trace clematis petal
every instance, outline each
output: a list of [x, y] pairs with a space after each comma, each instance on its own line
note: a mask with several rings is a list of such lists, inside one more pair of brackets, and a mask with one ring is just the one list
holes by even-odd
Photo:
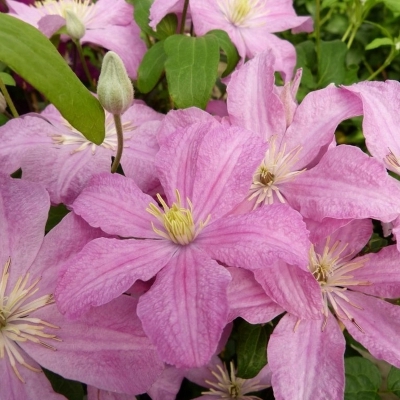
[[140, 298], [137, 312], [142, 321], [144, 330], [152, 341], [156, 345], [160, 355], [164, 361], [179, 368], [201, 366], [208, 362], [215, 352], [228, 316], [227, 287], [231, 278], [226, 269], [209, 258], [205, 253], [193, 246], [187, 246], [180, 249], [163, 270], [158, 273], [156, 280], [151, 289]]
[[297, 265], [305, 269], [308, 262], [308, 252], [311, 244], [308, 240], [308, 233], [300, 215], [295, 211], [286, 205], [274, 205], [267, 207], [261, 207], [247, 214], [227, 216], [207, 225], [196, 239], [196, 243], [215, 259], [220, 261], [230, 266], [234, 266], [252, 270], [263, 268], [266, 263], [273, 262], [277, 259], [282, 259], [289, 263]]
[[341, 145], [327, 152], [316, 167], [299, 175], [296, 179], [283, 185], [281, 191], [290, 204], [304, 216], [319, 221], [326, 217], [340, 219], [355, 218], [359, 219], [366, 218], [378, 219], [384, 222], [390, 222], [400, 213], [400, 185], [395, 179], [389, 176], [381, 163], [365, 154], [358, 148], [353, 146]]
[[233, 321], [236, 317], [241, 317], [252, 324], [257, 324], [269, 322], [278, 315], [285, 311], [268, 296], [260, 285], [255, 279], [253, 273], [244, 269], [229, 267], [228, 270], [232, 276], [232, 280], [228, 287], [228, 302], [230, 310], [228, 320]]
[[62, 16], [58, 15], [46, 15], [38, 21], [38, 28], [43, 34], [49, 38], [55, 34], [59, 29], [66, 25], [66, 21]]
[[123, 240], [100, 238], [92, 241], [84, 247], [82, 251], [75, 256], [71, 257], [62, 268], [65, 272], [59, 282], [55, 292], [57, 303], [61, 312], [72, 317], [77, 317], [92, 307], [105, 304], [129, 289], [137, 279], [146, 281], [153, 277], [162, 268], [166, 265], [176, 249], [169, 241], [159, 240]]
[[359, 99], [355, 96], [345, 91], [334, 86], [329, 86], [323, 89], [309, 93], [300, 104], [296, 110], [293, 121], [285, 134], [281, 139], [286, 145], [287, 152], [297, 147], [301, 148], [297, 163], [293, 166], [294, 170], [300, 170], [312, 163], [318, 155], [321, 149], [331, 143], [334, 138], [334, 133], [339, 123], [345, 120], [362, 114], [362, 105]]
[[[133, 20], [130, 25], [123, 26], [113, 25], [107, 26], [103, 29], [87, 30], [85, 35], [81, 40], [82, 43], [92, 43], [104, 47], [105, 49], [113, 51], [119, 55], [124, 63], [125, 67], [130, 78], [135, 79], [137, 78], [137, 70], [146, 50], [146, 46], [140, 37], [140, 29]], [[126, 49], [132, 49], [129, 51]]]
[[[238, 70], [233, 73], [230, 81], [227, 87], [228, 97], [227, 105], [231, 123], [253, 131], [259, 134], [264, 140], [268, 140], [272, 135], [280, 135], [284, 133], [286, 128], [286, 119], [284, 106], [279, 97], [274, 91], [274, 81], [273, 56], [270, 51], [264, 51], [253, 59], [246, 63]], [[249, 108], [249, 104], [254, 105]]]
[[87, 28], [91, 30], [94, 29], [104, 29], [105, 26], [110, 25], [128, 25], [132, 22], [133, 7], [124, 0], [99, 0], [95, 2], [94, 11], [94, 15], [87, 24]]
[[229, 211], [246, 196], [252, 176], [264, 154], [266, 147], [259, 138], [249, 131], [239, 128], [218, 126], [213, 123], [198, 123], [185, 129], [179, 130], [170, 135], [169, 140], [162, 145], [156, 159], [156, 167], [163, 187], [170, 204], [175, 200], [175, 190], [179, 189], [183, 201], [189, 198], [193, 203], [193, 213], [195, 221], [205, 221], [211, 213], [213, 220]]
[[43, 15], [37, 8], [29, 6], [18, 1], [12, 0], [6, 0], [6, 3], [9, 9], [10, 14], [36, 27], [39, 21], [43, 16]]
[[150, 21], [149, 26], [154, 29], [156, 29], [157, 24], [161, 21], [163, 17], [170, 13], [178, 13], [183, 11], [184, 4], [184, 0], [155, 0], [150, 8]]
[[289, 265], [282, 261], [277, 261], [269, 265], [265, 265], [265, 267], [254, 271], [254, 275], [256, 280], [263, 288], [267, 295], [288, 312], [300, 318], [304, 318], [313, 319], [320, 318], [323, 307], [321, 292], [318, 282], [314, 278], [310, 272], [302, 270], [296, 266]]
[[360, 309], [352, 306], [336, 296], [335, 299], [341, 307], [343, 307], [350, 311], [355, 322], [362, 330], [362, 331], [349, 319], [341, 319], [344, 324], [351, 335], [366, 348], [375, 357], [379, 359], [383, 359], [398, 368], [400, 367], [400, 350], [398, 344], [398, 333], [400, 329], [400, 306], [390, 304], [384, 301], [365, 294], [348, 291], [346, 291], [346, 295], [352, 303], [357, 305]]
[[337, 230], [353, 221], [352, 219], [341, 219], [325, 218], [319, 222], [308, 218], [304, 218], [307, 228], [310, 232], [310, 240], [312, 243], [316, 243], [320, 242], [324, 240], [331, 235]]
[[342, 399], [344, 395], [344, 364], [343, 359], [345, 348], [345, 340], [336, 321], [333, 316], [329, 314], [327, 325], [323, 331], [321, 330], [322, 320], [302, 320], [294, 331], [297, 321], [296, 317], [289, 315], [284, 316], [275, 329], [270, 338], [267, 349], [269, 365], [272, 372], [272, 385], [274, 389], [274, 394], [277, 400], [303, 400], [326, 399]]
[[[0, 361], [0, 374], [3, 383], [1, 389], [2, 400], [28, 399], [31, 400], [65, 400], [65, 397], [54, 392], [50, 383], [43, 372], [34, 372], [24, 367], [19, 368], [19, 372], [26, 383], [22, 383], [17, 377], [10, 364], [7, 360], [7, 358], [2, 358]], [[26, 354], [23, 354], [25, 361], [30, 365], [40, 370], [40, 366]]]
[[87, 387], [87, 400], [136, 400], [136, 399], [133, 395], [129, 394], [125, 394], [108, 391], [102, 390], [89, 385]]
[[365, 260], [363, 267], [352, 272], [355, 281], [360, 281], [369, 282], [369, 284], [358, 286], [348, 286], [353, 290], [379, 297], [386, 298], [400, 298], [400, 281], [399, 258], [399, 254], [395, 244], [382, 249], [377, 253], [371, 253], [357, 259], [357, 261], [361, 262]]
[[31, 315], [42, 319], [59, 327], [56, 332], [57, 336], [61, 341], [55, 343], [56, 352], [50, 350], [29, 341], [22, 343], [21, 347], [32, 357], [44, 367], [68, 379], [77, 380], [105, 390], [110, 390], [122, 393], [138, 394], [146, 391], [160, 375], [164, 366], [158, 355], [156, 350], [144, 333], [136, 313], [137, 301], [129, 296], [121, 296], [106, 305], [94, 309], [81, 320], [73, 321], [68, 320], [60, 314], [55, 305], [49, 306], [36, 312]]
[[[363, 131], [368, 149], [372, 155], [383, 163], [390, 150], [396, 155], [400, 155], [400, 144], [398, 128], [400, 121], [400, 117], [398, 111], [400, 104], [399, 96], [400, 88], [399, 82], [389, 80], [385, 82], [363, 82], [343, 88], [357, 95], [362, 101], [364, 118], [363, 119]], [[390, 169], [390, 165], [385, 164], [385, 166]]]
[[184, 377], [184, 371], [171, 366], [166, 366], [162, 373], [159, 377], [153, 384], [147, 392], [152, 400], [175, 400], [176, 396], [180, 389], [182, 381]]
[[11, 258], [12, 267], [10, 269], [10, 276], [8, 280], [8, 287], [13, 287], [19, 276], [25, 274], [37, 255], [42, 244], [44, 231], [50, 205], [49, 197], [46, 191], [42, 186], [21, 180], [13, 179], [6, 175], [0, 174], [0, 219], [1, 223], [0, 236], [0, 268], [3, 268], [9, 258]]
[[103, 173], [93, 177], [82, 192], [74, 202], [72, 207], [75, 213], [79, 215], [87, 221], [92, 227], [99, 227], [107, 233], [124, 237], [155, 238], [159, 239], [159, 236], [153, 231], [151, 223], [153, 217], [146, 210], [150, 203], [156, 204], [154, 200], [139, 189], [133, 180], [117, 174]]

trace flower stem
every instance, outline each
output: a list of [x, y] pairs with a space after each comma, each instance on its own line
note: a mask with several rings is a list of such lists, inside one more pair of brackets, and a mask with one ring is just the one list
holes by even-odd
[[114, 114], [113, 117], [114, 117], [114, 121], [117, 134], [118, 143], [117, 148], [117, 152], [112, 165], [111, 169], [111, 173], [115, 173], [117, 170], [122, 156], [123, 146], [123, 130], [121, 120], [121, 116], [118, 114]]
[[84, 56], [82, 47], [79, 41], [80, 40], [74, 40], [76, 47], [77, 48], [81, 63], [84, 70], [86, 76], [89, 82], [90, 88], [94, 93], [96, 90], [95, 86], [94, 85], [93, 80], [90, 74], [86, 61]]
[[184, 6], [183, 8], [181, 24], [180, 29], [180, 34], [183, 34], [184, 32], [185, 25], [187, 12], [189, 3], [189, 0], [185, 0]]
[[384, 62], [374, 73], [369, 76], [366, 80], [369, 81], [373, 79], [378, 75], [387, 67], [388, 67], [395, 57], [396, 55], [396, 51], [394, 50], [394, 46], [393, 46], [390, 53]]
[[0, 77], [0, 89], [3, 94], [8, 106], [9, 107], [14, 118], [18, 118], [19, 116], [19, 115], [14, 105], [6, 87], [4, 83]]

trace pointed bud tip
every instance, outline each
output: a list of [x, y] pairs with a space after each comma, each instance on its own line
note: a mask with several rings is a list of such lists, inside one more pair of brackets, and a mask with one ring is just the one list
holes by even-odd
[[76, 13], [68, 9], [65, 12], [66, 28], [68, 35], [73, 39], [80, 40], [85, 34], [86, 30], [85, 26], [81, 20], [79, 18]]
[[98, 98], [104, 109], [111, 113], [120, 115], [124, 113], [132, 104], [134, 96], [134, 92], [131, 80], [129, 78], [122, 60], [116, 53], [110, 51], [106, 53], [103, 61], [97, 89]]

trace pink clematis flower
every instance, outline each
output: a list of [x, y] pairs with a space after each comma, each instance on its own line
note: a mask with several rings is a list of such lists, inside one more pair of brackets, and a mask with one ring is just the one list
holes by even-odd
[[227, 103], [230, 123], [257, 132], [269, 145], [268, 149], [255, 172], [248, 198], [241, 206], [241, 210], [247, 210], [264, 204], [287, 203], [296, 209], [305, 217], [320, 221], [326, 217], [339, 219], [364, 218], [373, 218], [388, 222], [394, 219], [398, 215], [400, 203], [400, 183], [388, 175], [384, 167], [378, 162], [353, 146], [335, 146], [334, 132], [338, 124], [345, 119], [362, 114], [362, 105], [358, 97], [346, 90], [331, 86], [308, 94], [300, 105], [296, 106], [293, 100], [299, 77], [292, 85], [278, 91], [274, 84], [274, 71], [270, 53], [264, 52], [251, 60], [233, 74], [227, 89], [228, 95]]
[[[275, 329], [268, 344], [268, 359], [272, 374], [272, 384], [277, 399], [303, 400], [319, 398], [343, 399], [344, 385], [344, 367], [343, 358], [345, 343], [340, 327], [336, 319], [342, 323], [353, 337], [369, 350], [374, 357], [385, 360], [395, 366], [400, 367], [400, 352], [396, 342], [397, 332], [400, 327], [400, 308], [384, 301], [380, 298], [398, 298], [400, 294], [400, 276], [398, 266], [398, 254], [395, 246], [389, 246], [378, 253], [355, 257], [368, 241], [372, 233], [372, 224], [370, 220], [354, 220], [337, 229], [338, 221], [328, 220], [321, 224], [310, 221], [308, 225], [314, 242], [310, 249], [308, 269], [313, 281], [306, 281], [291, 274], [288, 269], [270, 279], [266, 269], [254, 272], [256, 278], [268, 292], [276, 293], [289, 282], [293, 281], [295, 286], [307, 285], [311, 293], [320, 297], [320, 314], [312, 319], [298, 319], [297, 312], [301, 305], [306, 308], [311, 296], [291, 298], [287, 295], [287, 302], [281, 305], [290, 313], [284, 316]], [[318, 376], [318, 385], [314, 384]]]
[[230, 369], [222, 362], [218, 356], [213, 356], [212, 360], [205, 366], [198, 368], [194, 368], [186, 372], [186, 378], [209, 390], [202, 392], [202, 396], [198, 397], [193, 400], [221, 400], [226, 399], [249, 400], [262, 400], [254, 395], [249, 395], [249, 393], [257, 392], [271, 386], [271, 373], [267, 364], [254, 378], [248, 379], [243, 379], [236, 376], [234, 363], [230, 361]]
[[[150, 8], [150, 21], [149, 26], [156, 30], [157, 25], [166, 15], [171, 13], [180, 14], [183, 12], [184, 4], [185, 0], [154, 0]], [[189, 11], [190, 9], [190, 3], [189, 5]]]
[[140, 30], [133, 19], [133, 6], [122, 0], [99, 0], [95, 3], [90, 0], [52, 0], [36, 1], [34, 7], [12, 0], [7, 0], [7, 4], [12, 15], [36, 27], [49, 37], [66, 24], [66, 10], [73, 13], [82, 23], [86, 30], [84, 35], [80, 40], [81, 44], [89, 43], [97, 45], [116, 52], [123, 60], [129, 76], [135, 80], [137, 76], [137, 69], [146, 50], [146, 46], [140, 38]]
[[137, 301], [129, 296], [123, 296], [87, 315], [85, 320], [67, 321], [55, 307], [53, 294], [56, 280], [62, 263], [81, 250], [87, 242], [104, 234], [100, 230], [92, 228], [80, 218], [72, 213], [44, 237], [44, 230], [50, 204], [48, 193], [40, 185], [0, 175], [0, 375], [2, 383], [1, 398], [6, 400], [21, 399], [62, 399], [60, 395], [54, 393], [40, 367], [40, 365], [69, 379], [77, 380], [108, 390], [137, 394], [146, 391], [162, 372], [163, 364], [144, 333], [135, 312]]
[[138, 313], [146, 332], [157, 347], [164, 361], [179, 368], [205, 365], [214, 353], [228, 317], [227, 289], [231, 276], [226, 268], [216, 262], [251, 269], [280, 257], [290, 263], [306, 263], [307, 233], [299, 214], [284, 205], [270, 208], [261, 208], [246, 215], [226, 216], [248, 189], [248, 180], [265, 147], [251, 132], [237, 128], [225, 128], [221, 125], [215, 126], [211, 123], [201, 123], [173, 133], [161, 147], [156, 159], [156, 166], [166, 197], [157, 196], [162, 208], [150, 197], [142, 193], [131, 179], [115, 175], [105, 174], [94, 177], [73, 204], [73, 209], [93, 226], [98, 226], [106, 232], [126, 239], [97, 239], [88, 244], [81, 253], [66, 263], [66, 271], [58, 285], [56, 296], [60, 310], [67, 315], [76, 316], [92, 307], [107, 303], [128, 289], [138, 279], [146, 281], [155, 276], [155, 281], [149, 290], [139, 298]]
[[247, 57], [252, 58], [257, 54], [265, 50], [269, 49], [274, 56], [275, 70], [282, 72], [286, 81], [291, 79], [296, 62], [296, 52], [294, 46], [290, 43], [277, 37], [273, 33], [291, 29], [295, 32], [311, 32], [313, 23], [311, 17], [298, 17], [293, 9], [292, 0], [191, 0], [190, 4], [193, 22], [196, 34], [203, 35], [214, 29], [221, 29], [226, 31], [237, 48], [240, 56], [244, 59]]
[[[98, 146], [88, 141], [82, 134], [71, 127], [54, 106], [48, 106], [40, 115], [30, 114], [10, 121], [0, 128], [0, 136], [2, 143], [0, 151], [0, 162], [6, 167], [4, 172], [11, 173], [22, 167], [22, 179], [42, 183], [49, 192], [52, 204], [63, 203], [67, 205], [71, 204], [91, 177], [97, 173], [110, 171], [111, 157], [116, 154], [117, 144], [117, 136], [113, 118], [110, 113], [106, 112], [106, 136], [104, 142]], [[124, 149], [121, 162], [122, 167], [126, 176], [133, 178], [143, 191], [150, 192], [159, 186], [159, 182], [155, 174], [154, 163], [154, 158], [159, 148], [156, 135], [161, 120], [163, 116], [140, 102], [136, 101], [122, 116], [122, 121], [124, 132]]]

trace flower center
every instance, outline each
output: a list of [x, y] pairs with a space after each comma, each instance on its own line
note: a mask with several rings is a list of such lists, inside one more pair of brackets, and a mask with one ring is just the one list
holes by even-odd
[[400, 162], [398, 157], [389, 149], [389, 153], [386, 157], [385, 160], [391, 170], [397, 174], [400, 175]]
[[209, 221], [212, 215], [208, 216], [206, 220], [199, 223], [197, 227], [193, 219], [193, 206], [190, 200], [187, 197], [188, 209], [182, 206], [180, 194], [178, 190], [176, 190], [176, 197], [177, 201], [173, 203], [170, 208], [158, 193], [157, 197], [164, 211], [161, 211], [157, 206], [152, 203], [150, 203], [146, 211], [156, 217], [158, 221], [162, 224], [163, 228], [161, 229], [156, 228], [152, 222], [153, 230], [159, 235], [164, 238], [172, 241], [177, 244], [186, 245], [193, 241], [200, 232]]
[[[70, 133], [56, 134], [52, 135], [52, 139], [55, 145], [77, 145], [79, 146], [70, 152], [73, 154], [86, 149], [86, 148], [91, 147], [92, 154], [94, 155], [98, 146], [90, 141], [80, 132], [71, 126], [67, 120], [63, 120], [63, 124], [70, 130]], [[99, 146], [114, 151], [116, 151], [118, 143], [117, 133], [113, 117], [110, 113], [106, 113], [105, 135], [105, 139]], [[131, 122], [124, 122], [122, 126], [124, 134], [124, 143], [132, 137], [125, 134], [134, 130], [135, 128]], [[123, 147], [128, 147], [125, 143]]]
[[282, 203], [286, 202], [284, 198], [280, 192], [279, 185], [290, 181], [306, 170], [296, 171], [292, 171], [294, 165], [298, 159], [298, 155], [302, 148], [298, 147], [286, 153], [286, 144], [282, 145], [282, 150], [277, 149], [276, 142], [276, 138], [272, 137], [270, 140], [269, 147], [262, 163], [258, 168], [253, 177], [253, 182], [250, 189], [249, 201], [255, 198], [257, 199], [254, 208], [262, 204], [273, 204], [275, 200], [275, 196]]
[[20, 348], [16, 343], [30, 341], [39, 344], [49, 349], [56, 350], [56, 348], [43, 341], [43, 339], [61, 340], [56, 335], [48, 334], [43, 331], [47, 327], [57, 329], [58, 327], [37, 318], [28, 317], [32, 312], [48, 305], [54, 303], [53, 295], [45, 295], [34, 300], [28, 302], [27, 299], [32, 297], [38, 290], [37, 285], [40, 279], [35, 280], [30, 286], [26, 286], [29, 280], [29, 273], [19, 278], [15, 284], [14, 288], [6, 297], [6, 292], [11, 262], [9, 258], [4, 267], [0, 282], [0, 359], [4, 358], [6, 354], [16, 375], [20, 381], [24, 381], [17, 368], [17, 363], [35, 372], [41, 371], [26, 363], [20, 352]]
[[248, 380], [236, 377], [233, 361], [230, 364], [230, 375], [225, 365], [222, 368], [219, 364], [216, 371], [211, 371], [216, 380], [215, 382], [206, 380], [205, 382], [210, 386], [209, 391], [202, 392], [203, 395], [219, 396], [218, 398], [222, 399], [253, 400], [262, 400], [258, 397], [254, 396], [245, 396], [247, 393], [256, 392], [269, 387], [269, 385], [259, 385], [259, 381], [254, 379]]
[[339, 319], [349, 319], [362, 331], [361, 327], [357, 324], [351, 314], [350, 310], [338, 304], [335, 299], [337, 297], [343, 300], [355, 308], [362, 309], [361, 307], [351, 302], [344, 292], [348, 289], [347, 286], [353, 286], [370, 285], [370, 281], [362, 281], [355, 279], [351, 272], [363, 267], [365, 263], [366, 259], [364, 258], [360, 260], [352, 259], [352, 255], [341, 256], [349, 244], [338, 241], [330, 247], [330, 237], [328, 237], [322, 254], [315, 253], [314, 245], [311, 246], [309, 254], [309, 263], [308, 268], [320, 285], [324, 302], [324, 306], [322, 313], [325, 319], [323, 326], [323, 330], [326, 324], [329, 312], [329, 304]]
[[218, 5], [220, 10], [224, 15], [226, 20], [236, 26], [244, 28], [249, 27], [255, 27], [264, 25], [265, 23], [262, 19], [268, 14], [264, 9], [263, 11], [263, 6], [259, 0], [217, 0]]
[[54, 0], [39, 0], [34, 3], [34, 6], [38, 9], [42, 11], [43, 15], [59, 15], [66, 19], [66, 9], [74, 13], [82, 22], [85, 25], [92, 19], [93, 15], [93, 4], [92, 0], [60, 0], [62, 1]]

